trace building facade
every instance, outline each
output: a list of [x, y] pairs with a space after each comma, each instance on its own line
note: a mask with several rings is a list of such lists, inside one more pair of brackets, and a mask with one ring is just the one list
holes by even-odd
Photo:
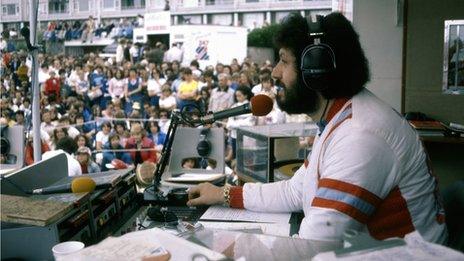
[[[327, 14], [331, 11], [332, 0], [327, 0], [39, 0], [38, 18], [41, 27], [50, 21], [73, 20], [85, 20], [91, 15], [100, 21], [111, 20], [127, 17], [135, 17], [139, 14], [142, 14], [166, 10], [170, 10], [171, 14], [172, 24], [210, 24], [244, 26], [250, 29], [256, 28], [268, 23], [276, 23], [290, 12], [298, 11], [305, 15]], [[21, 22], [29, 21], [29, 0], [0, 0], [0, 18], [2, 29], [13, 28], [19, 29]]]

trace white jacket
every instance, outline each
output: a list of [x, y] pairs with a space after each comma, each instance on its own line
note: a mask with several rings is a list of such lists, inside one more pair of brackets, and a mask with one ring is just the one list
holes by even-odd
[[447, 236], [446, 228], [443, 219], [443, 209], [437, 198], [437, 184], [428, 167], [426, 154], [417, 134], [399, 114], [367, 90], [363, 90], [349, 101], [332, 117], [318, 138], [314, 141], [312, 153], [304, 164], [290, 180], [267, 184], [245, 184], [243, 191], [244, 208], [257, 211], [286, 212], [303, 210], [305, 215], [300, 227], [299, 235], [303, 238], [326, 241], [340, 241], [344, 231], [349, 228], [361, 231], [368, 231], [374, 238], [381, 239], [397, 236], [402, 236], [416, 229], [429, 242], [445, 243]]

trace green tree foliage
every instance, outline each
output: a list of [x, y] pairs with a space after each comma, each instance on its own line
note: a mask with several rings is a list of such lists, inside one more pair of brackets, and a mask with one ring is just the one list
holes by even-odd
[[257, 47], [265, 47], [272, 48], [274, 47], [273, 38], [278, 28], [278, 24], [275, 24], [267, 26], [261, 28], [257, 28], [251, 31], [248, 35], [247, 40], [248, 42], [248, 46]]

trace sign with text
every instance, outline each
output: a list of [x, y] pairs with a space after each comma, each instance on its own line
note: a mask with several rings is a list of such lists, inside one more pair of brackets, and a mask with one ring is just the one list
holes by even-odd
[[146, 13], [144, 17], [144, 22], [146, 33], [147, 34], [169, 34], [170, 27], [171, 23], [171, 19], [170, 12], [168, 11], [161, 11], [163, 12]]

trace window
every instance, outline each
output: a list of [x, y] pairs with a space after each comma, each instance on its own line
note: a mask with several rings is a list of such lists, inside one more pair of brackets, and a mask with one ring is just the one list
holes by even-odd
[[89, 3], [91, 3], [87, 0], [80, 0], [78, 1], [79, 3], [79, 11], [89, 11]]
[[69, 11], [69, 0], [49, 0], [49, 14], [66, 13], [70, 12]]
[[4, 4], [6, 5], [2, 5], [2, 14], [5, 15], [17, 15], [15, 14], [19, 13], [19, 6], [16, 4]]
[[122, 0], [121, 3], [121, 8], [124, 9], [141, 9], [145, 8], [145, 0]]
[[103, 8], [106, 9], [113, 9], [115, 6], [115, 1], [113, 0], [103, 0]]
[[446, 94], [464, 94], [464, 20], [445, 20], [444, 41], [444, 52], [443, 75], [443, 92]]

